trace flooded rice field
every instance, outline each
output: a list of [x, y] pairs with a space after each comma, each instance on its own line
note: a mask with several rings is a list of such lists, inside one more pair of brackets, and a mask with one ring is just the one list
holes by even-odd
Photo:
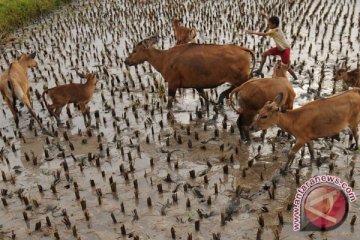
[[[360, 168], [358, 151], [348, 150], [350, 133], [347, 129], [341, 132], [339, 140], [318, 139], [315, 143], [315, 160], [311, 161], [307, 149], [302, 154], [298, 153], [290, 172], [283, 177], [278, 170], [287, 161], [287, 154], [295, 139], [277, 135], [279, 128], [272, 128], [262, 142], [259, 132], [251, 132], [252, 144], [242, 144], [236, 124], [237, 114], [226, 104], [222, 107], [206, 104], [193, 89], [178, 91], [173, 109], [167, 110], [167, 87], [161, 75], [147, 63], [132, 67], [125, 66], [124, 61], [135, 44], [152, 35], [159, 35], [158, 49], [168, 49], [176, 44], [171, 23], [172, 16], [181, 17], [184, 23], [197, 29], [197, 42], [220, 44], [234, 43], [254, 50], [258, 62], [262, 52], [274, 44], [268, 39], [244, 34], [246, 29], [265, 30], [267, 24], [258, 14], [260, 10], [281, 17], [283, 29], [292, 44], [292, 59], [298, 80], [289, 77], [297, 94], [295, 108], [316, 98], [330, 95], [348, 88], [343, 82], [334, 82], [334, 71], [344, 62], [354, 70], [359, 62], [360, 36], [360, 0], [327, 0], [281, 1], [265, 0], [260, 3], [245, 0], [229, 1], [102, 0], [74, 1], [74, 2], [22, 29], [13, 34], [1, 49], [0, 59], [1, 73], [17, 55], [17, 50], [25, 52], [36, 50], [38, 67], [30, 71], [31, 98], [36, 112], [46, 126], [54, 132], [55, 137], [44, 136], [24, 106], [18, 106], [21, 116], [18, 130], [11, 113], [4, 101], [0, 100], [0, 168], [1, 172], [0, 239], [250, 239], [358, 239], [360, 232], [357, 222], [351, 227], [351, 218], [360, 214], [359, 201], [351, 203], [346, 221], [337, 229], [326, 232], [294, 232], [292, 225], [292, 204], [297, 188], [310, 177], [321, 174], [335, 175], [354, 186], [354, 192], [359, 196]], [[90, 104], [92, 125], [87, 128], [77, 107], [72, 104], [62, 111], [62, 126], [58, 127], [55, 119], [50, 116], [40, 97], [44, 89], [65, 83], [82, 81], [75, 73], [75, 69], [97, 72], [99, 81]], [[271, 76], [275, 58], [265, 63], [264, 76]], [[226, 86], [206, 91], [214, 100]]]

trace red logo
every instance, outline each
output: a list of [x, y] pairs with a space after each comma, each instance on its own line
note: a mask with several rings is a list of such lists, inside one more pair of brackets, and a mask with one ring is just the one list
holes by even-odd
[[335, 228], [341, 224], [346, 218], [348, 211], [348, 200], [342, 190], [330, 185], [319, 185], [321, 186], [314, 187], [307, 195], [304, 202], [303, 209], [306, 220], [313, 225], [313, 228], [321, 230], [330, 230]]

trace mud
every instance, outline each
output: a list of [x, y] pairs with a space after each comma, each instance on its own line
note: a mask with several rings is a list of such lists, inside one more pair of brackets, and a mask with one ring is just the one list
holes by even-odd
[[[228, 1], [138, 1], [92, 0], [77, 1], [15, 33], [7, 44], [1, 47], [0, 64], [3, 70], [16, 55], [16, 50], [25, 51], [36, 50], [39, 67], [30, 72], [34, 108], [45, 124], [57, 131], [57, 137], [47, 139], [32, 122], [25, 108], [20, 106], [20, 128], [16, 129], [12, 116], [5, 103], [1, 100], [0, 125], [0, 169], [6, 176], [0, 180], [1, 198], [6, 200], [7, 206], [0, 204], [0, 239], [47, 239], [117, 239], [170, 239], [172, 235], [179, 239], [208, 239], [269, 239], [357, 239], [360, 233], [357, 222], [350, 227], [351, 216], [360, 214], [359, 202], [351, 203], [347, 220], [337, 229], [327, 232], [293, 232], [291, 204], [296, 191], [295, 170], [301, 157], [300, 185], [312, 176], [329, 173], [331, 164], [336, 165], [332, 173], [347, 182], [355, 181], [354, 193], [359, 194], [359, 174], [358, 151], [349, 151], [349, 133], [346, 129], [340, 135], [340, 141], [321, 140], [315, 141], [316, 161], [311, 161], [306, 148], [304, 156], [297, 155], [291, 174], [280, 176], [279, 169], [286, 160], [286, 154], [294, 140], [277, 136], [277, 127], [269, 131], [263, 143], [259, 133], [252, 133], [252, 144], [240, 144], [236, 122], [237, 115], [226, 105], [222, 108], [202, 106], [199, 96], [190, 89], [181, 91], [176, 97], [177, 101], [170, 113], [166, 107], [166, 85], [160, 75], [147, 63], [134, 67], [126, 67], [123, 62], [135, 43], [156, 33], [161, 37], [157, 47], [165, 49], [175, 45], [170, 18], [179, 15], [187, 25], [193, 25], [199, 32], [198, 43], [233, 43], [249, 47], [259, 54], [273, 44], [269, 39], [245, 35], [244, 29], [265, 29], [265, 24], [257, 13], [261, 9], [280, 16], [287, 36], [291, 36], [293, 62], [299, 78], [296, 82], [290, 77], [297, 94], [295, 107], [313, 99], [341, 91], [347, 86], [333, 82], [334, 68], [345, 62], [354, 69], [359, 59], [360, 1], [277, 1], [278, 7], [273, 0], [254, 5], [251, 1], [239, 1], [232, 3]], [[100, 80], [90, 105], [93, 125], [88, 130], [84, 125], [81, 113], [76, 106], [70, 105], [71, 120], [64, 109], [61, 116], [64, 126], [59, 128], [37, 98], [35, 92], [60, 84], [80, 81], [74, 70], [75, 66], [85, 71], [96, 71]], [[265, 74], [269, 77], [275, 58], [265, 64]], [[226, 86], [208, 92], [213, 100]], [[261, 215], [264, 221], [263, 227], [258, 223]], [[283, 217], [283, 225], [278, 218], [280, 211]], [[354, 165], [354, 173], [350, 174], [350, 165]], [[29, 219], [24, 220], [24, 211]], [[52, 225], [47, 225], [46, 216]]]

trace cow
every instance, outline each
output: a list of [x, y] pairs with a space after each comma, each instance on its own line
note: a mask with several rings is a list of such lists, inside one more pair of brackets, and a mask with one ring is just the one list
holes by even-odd
[[[225, 83], [230, 83], [231, 87], [220, 94], [218, 102], [222, 103], [224, 98], [235, 88], [248, 80], [254, 68], [255, 60], [254, 53], [249, 49], [233, 45], [195, 44], [194, 43], [177, 45], [167, 50], [160, 50], [153, 47], [153, 44], [157, 43], [158, 37], [151, 37], [142, 41], [136, 45], [124, 62], [129, 66], [136, 65], [148, 61], [163, 77], [168, 84], [168, 94], [169, 96], [168, 107], [172, 107], [172, 101], [175, 97], [178, 88], [195, 88], [203, 98], [207, 100], [204, 89], [209, 88], [214, 88]], [[250, 63], [249, 56], [251, 55], [253, 63], [252, 69]]]
[[[274, 99], [279, 92], [282, 92], [284, 96], [279, 106], [284, 110], [293, 108], [293, 104], [296, 94], [293, 89], [292, 84], [288, 81], [286, 73], [287, 73], [287, 65], [283, 64], [278, 60], [274, 67], [272, 78], [258, 78], [249, 80], [232, 91], [229, 98], [231, 107], [239, 114], [237, 122], [240, 134], [242, 140], [250, 141], [249, 127], [252, 123], [257, 112], [264, 106], [266, 102]], [[240, 107], [236, 109], [233, 100], [232, 102], [233, 95], [237, 95], [237, 102]], [[265, 135], [265, 132], [262, 133], [262, 139]]]
[[30, 97], [29, 81], [27, 72], [28, 68], [32, 68], [37, 67], [37, 63], [35, 59], [37, 53], [35, 52], [29, 54], [25, 53], [21, 54], [17, 61], [12, 62], [9, 67], [9, 69], [5, 70], [0, 77], [0, 91], [2, 95], [4, 100], [11, 111], [14, 117], [15, 122], [17, 129], [19, 126], [19, 119], [17, 113], [18, 111], [16, 107], [16, 100], [21, 101], [28, 109], [33, 118], [37, 121], [43, 132], [48, 135], [53, 136], [43, 125], [39, 119], [36, 115], [32, 107], [33, 106]]
[[301, 107], [293, 110], [289, 110], [282, 112], [280, 108], [284, 94], [279, 93], [274, 100], [266, 103], [255, 118], [253, 125], [255, 129], [266, 129], [275, 125], [288, 132], [296, 138], [296, 142], [289, 153], [286, 169], [291, 166], [297, 152], [306, 144], [308, 145], [310, 154], [312, 160], [314, 157], [314, 153], [312, 140], [324, 137], [331, 137], [337, 134], [342, 130], [349, 126], [355, 139], [355, 149], [358, 149], [358, 123], [360, 119], [360, 88], [355, 88], [326, 98], [318, 99], [308, 103]]
[[[58, 124], [61, 124], [60, 117], [61, 111], [64, 106], [70, 103], [74, 103], [78, 104], [83, 115], [85, 124], [88, 127], [91, 123], [90, 109], [86, 105], [91, 99], [95, 89], [97, 81], [96, 74], [92, 73], [83, 73], [77, 72], [78, 76], [87, 80], [84, 84], [80, 83], [72, 83], [54, 87], [47, 90], [43, 92], [42, 97], [48, 110], [52, 116], [56, 118]], [[48, 105], [45, 95], [47, 94], [52, 101], [52, 105]], [[86, 121], [86, 117], [88, 118], [88, 122]], [[55, 112], [52, 111], [55, 109]]]
[[360, 87], [360, 68], [358, 68], [354, 70], [348, 71], [348, 68], [342, 68], [337, 71], [335, 78], [336, 82], [338, 80], [342, 80], [347, 83], [347, 85], [351, 86], [352, 87]]
[[189, 28], [182, 26], [181, 27], [181, 22], [179, 19], [173, 18], [172, 20], [172, 24], [174, 29], [176, 42], [177, 46], [179, 44], [183, 44], [191, 42], [196, 36], [197, 35], [196, 30], [195, 28]]

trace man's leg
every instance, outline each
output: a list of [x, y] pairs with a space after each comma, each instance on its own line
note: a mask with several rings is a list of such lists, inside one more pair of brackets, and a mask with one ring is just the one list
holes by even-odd
[[291, 65], [289, 63], [288, 67], [288, 71], [292, 76], [294, 79], [295, 80], [297, 80], [298, 79]]
[[267, 57], [267, 56], [272, 55], [278, 55], [279, 53], [278, 54], [278, 49], [275, 47], [276, 48], [272, 48], [266, 51], [262, 54], [262, 57], [259, 68], [253, 72], [256, 75], [258, 75], [262, 74], [262, 69], [266, 61]]
[[284, 64], [287, 64], [287, 70], [292, 76], [296, 81], [297, 79], [297, 77], [290, 63], [290, 48], [289, 48], [285, 50], [281, 53], [281, 59]]

